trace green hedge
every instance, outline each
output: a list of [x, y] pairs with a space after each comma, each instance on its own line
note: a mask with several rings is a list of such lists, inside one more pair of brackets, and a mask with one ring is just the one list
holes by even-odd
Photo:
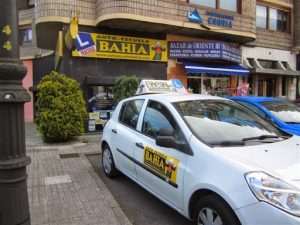
[[114, 100], [117, 102], [121, 101], [121, 100], [131, 96], [135, 95], [136, 92], [139, 84], [139, 81], [137, 77], [135, 76], [125, 76], [125, 75], [117, 78], [113, 93], [114, 97]]
[[51, 73], [43, 78], [38, 85], [38, 101], [39, 117], [37, 120], [37, 125], [38, 129], [43, 135], [46, 142], [53, 142], [64, 141], [84, 133], [84, 122], [87, 118], [87, 113], [86, 106], [81, 89], [78, 82], [62, 74], [52, 71]]

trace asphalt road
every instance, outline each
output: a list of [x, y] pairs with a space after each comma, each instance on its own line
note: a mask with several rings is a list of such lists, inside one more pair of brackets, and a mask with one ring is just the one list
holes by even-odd
[[120, 206], [131, 222], [135, 225], [193, 225], [190, 221], [162, 202], [139, 186], [124, 175], [114, 179], [110, 179], [105, 176], [102, 170], [101, 155], [92, 155], [87, 157], [95, 170], [100, 177], [111, 192], [114, 197]]

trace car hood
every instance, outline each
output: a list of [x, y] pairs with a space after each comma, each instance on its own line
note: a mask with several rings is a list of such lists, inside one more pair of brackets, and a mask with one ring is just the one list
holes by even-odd
[[290, 137], [290, 139], [278, 142], [265, 144], [256, 145], [240, 147], [222, 147], [215, 148], [217, 151], [229, 157], [247, 164], [249, 166], [251, 166], [253, 171], [262, 171], [286, 181], [287, 181], [300, 189], [300, 138], [296, 136]]

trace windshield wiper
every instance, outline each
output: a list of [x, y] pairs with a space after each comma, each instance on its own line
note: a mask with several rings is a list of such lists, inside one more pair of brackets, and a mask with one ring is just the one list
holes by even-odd
[[250, 137], [246, 138], [243, 138], [242, 141], [254, 140], [258, 139], [256, 140], [262, 140], [270, 138], [280, 138], [280, 136], [274, 135], [261, 135], [259, 136]]
[[222, 141], [218, 142], [214, 142], [208, 143], [214, 146], [240, 146], [245, 145], [245, 142], [243, 141]]
[[300, 124], [300, 122], [286, 122], [284, 123], [291, 124]]

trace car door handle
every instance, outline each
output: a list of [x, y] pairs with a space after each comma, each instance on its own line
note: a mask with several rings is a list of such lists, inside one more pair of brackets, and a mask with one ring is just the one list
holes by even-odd
[[144, 149], [144, 147], [143, 143], [136, 143], [136, 146], [142, 149]]
[[117, 130], [116, 129], [112, 129], [111, 131], [116, 134], [117, 134]]

